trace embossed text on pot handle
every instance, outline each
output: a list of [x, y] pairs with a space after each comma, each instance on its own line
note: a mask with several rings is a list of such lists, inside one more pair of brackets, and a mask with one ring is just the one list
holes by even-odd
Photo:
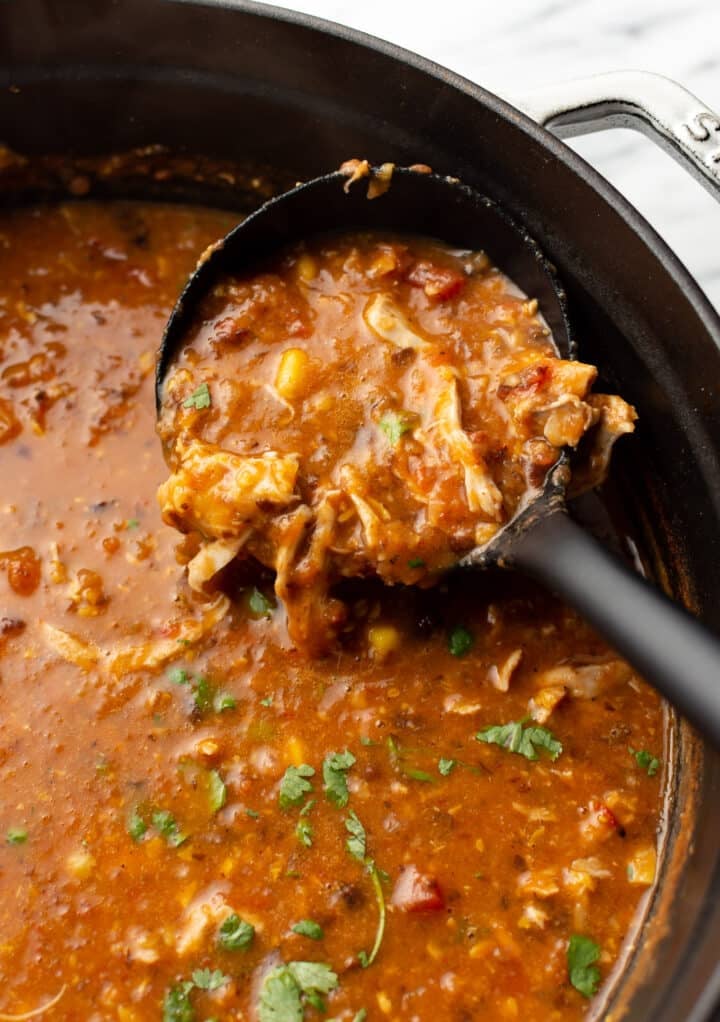
[[640, 130], [668, 152], [706, 186], [716, 197], [720, 199], [720, 117], [682, 86], [670, 79], [654, 73], [639, 71], [618, 71], [541, 87], [524, 96], [506, 96], [509, 102], [560, 137], [571, 137], [611, 127], [626, 127]]

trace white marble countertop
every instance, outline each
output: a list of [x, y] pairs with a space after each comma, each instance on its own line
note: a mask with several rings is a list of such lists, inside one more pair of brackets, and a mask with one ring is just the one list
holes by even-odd
[[[544, 84], [611, 70], [630, 68], [660, 72], [682, 83], [716, 111], [720, 111], [720, 0], [538, 0], [507, 0], [492, 4], [485, 0], [441, 0], [437, 5], [399, 0], [294, 0], [284, 5], [355, 27], [418, 52], [501, 95], [517, 95]], [[665, 154], [636, 132], [618, 129], [568, 142], [606, 177], [650, 220], [696, 277], [720, 310], [720, 205]]]

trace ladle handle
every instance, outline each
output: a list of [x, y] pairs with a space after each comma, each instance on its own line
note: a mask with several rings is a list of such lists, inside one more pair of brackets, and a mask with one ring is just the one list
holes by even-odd
[[540, 520], [513, 543], [512, 563], [540, 581], [572, 605], [653, 685], [708, 738], [720, 748], [720, 640], [697, 620], [621, 562], [564, 512], [556, 512]]

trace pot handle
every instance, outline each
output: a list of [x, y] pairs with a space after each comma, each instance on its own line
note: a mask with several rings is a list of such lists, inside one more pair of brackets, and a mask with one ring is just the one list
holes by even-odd
[[508, 97], [508, 101], [539, 124], [560, 137], [572, 137], [612, 127], [626, 127], [641, 131], [670, 154], [708, 189], [716, 198], [720, 199], [720, 118], [688, 90], [674, 81], [659, 74], [640, 71], [617, 71], [540, 87], [525, 96]]

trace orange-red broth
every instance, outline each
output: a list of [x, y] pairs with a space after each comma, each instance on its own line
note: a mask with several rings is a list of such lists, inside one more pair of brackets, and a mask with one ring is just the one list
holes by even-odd
[[[607, 978], [653, 878], [664, 772], [629, 750], [662, 756], [663, 716], [658, 699], [572, 612], [521, 582], [494, 577], [424, 595], [402, 590], [361, 589], [350, 598], [355, 634], [334, 658], [307, 663], [289, 648], [281, 614], [248, 586], [222, 620], [200, 637], [203, 608], [189, 593], [174, 552], [176, 536], [160, 522], [154, 493], [166, 473], [154, 429], [152, 360], [171, 302], [202, 249], [231, 225], [232, 216], [208, 210], [127, 203], [86, 203], [2, 213], [0, 221], [0, 323], [3, 463], [0, 691], [0, 1013], [18, 1014], [47, 1006], [48, 1019], [93, 1021], [251, 1019], [267, 989], [268, 971], [298, 960], [325, 964], [337, 987], [322, 998], [332, 1019], [420, 1019], [582, 1019], [591, 1002], [569, 982], [568, 945], [573, 933], [593, 940], [600, 980]], [[535, 761], [474, 737], [485, 728], [527, 718], [529, 700], [552, 681], [572, 687], [544, 724], [563, 748], [554, 762], [542, 748]], [[378, 952], [366, 969], [380, 920], [372, 873], [347, 850], [349, 812], [361, 822], [388, 918]], [[345, 772], [348, 804], [339, 806], [323, 792], [323, 758], [348, 750], [356, 760]], [[312, 792], [282, 810], [278, 796], [288, 766], [312, 766]], [[230, 915], [255, 927], [244, 950], [223, 950], [218, 931]], [[292, 931], [300, 919], [318, 924], [320, 940]], [[137, 651], [162, 651], [155, 667], [139, 668]], [[305, 996], [300, 1009], [308, 1019], [322, 1017]], [[510, 657], [522, 653], [503, 692]]]

